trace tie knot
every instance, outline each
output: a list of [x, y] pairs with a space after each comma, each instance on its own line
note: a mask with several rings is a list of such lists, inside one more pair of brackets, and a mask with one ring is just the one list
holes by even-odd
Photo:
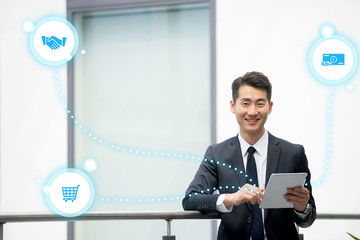
[[250, 146], [247, 151], [248, 151], [249, 154], [253, 154], [256, 150], [254, 147]]

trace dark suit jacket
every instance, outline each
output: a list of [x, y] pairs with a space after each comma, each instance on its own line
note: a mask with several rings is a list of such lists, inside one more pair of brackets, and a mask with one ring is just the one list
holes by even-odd
[[[209, 146], [206, 152], [205, 157], [200, 166], [193, 180], [190, 184], [183, 201], [183, 208], [186, 210], [199, 210], [205, 212], [216, 211], [216, 202], [219, 194], [213, 194], [215, 189], [219, 190], [220, 194], [235, 192], [246, 183], [245, 175], [239, 172], [244, 171], [244, 167], [238, 135], [221, 143]], [[294, 209], [269, 209], [264, 211], [264, 225], [268, 240], [288, 240], [299, 239], [297, 231], [294, 223], [301, 227], [309, 227], [314, 221], [316, 217], [316, 208], [314, 199], [312, 195], [312, 190], [310, 182], [310, 173], [307, 160], [303, 146], [290, 143], [284, 140], [275, 137], [269, 133], [269, 139], [266, 174], [266, 185], [272, 173], [283, 173], [304, 172], [308, 173], [305, 186], [310, 192], [310, 209], [306, 214], [298, 215]], [[218, 233], [218, 240], [246, 240], [250, 239], [250, 234], [252, 218], [249, 201], [233, 208], [232, 212], [222, 214], [222, 218]]]

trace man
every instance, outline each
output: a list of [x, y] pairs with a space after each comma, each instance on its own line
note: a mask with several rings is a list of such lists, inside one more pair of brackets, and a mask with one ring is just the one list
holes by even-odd
[[[266, 76], [258, 72], [249, 72], [243, 76], [235, 79], [232, 85], [232, 99], [230, 103], [231, 110], [235, 115], [240, 128], [238, 135], [225, 141], [208, 147], [203, 160], [193, 180], [190, 184], [183, 201], [184, 210], [216, 211], [223, 212], [218, 232], [218, 240], [256, 240], [260, 239], [275, 240], [288, 240], [299, 239], [295, 223], [301, 227], [309, 227], [314, 221], [316, 217], [316, 208], [310, 181], [311, 176], [303, 146], [290, 143], [274, 136], [265, 130], [264, 126], [268, 116], [272, 110], [271, 92], [272, 88], [271, 84]], [[298, 172], [307, 172], [307, 177], [305, 185], [288, 190], [284, 197], [289, 202], [294, 204], [294, 209], [269, 209], [263, 210], [259, 208], [264, 189], [272, 173], [295, 173]], [[220, 193], [214, 193], [216, 189]]]

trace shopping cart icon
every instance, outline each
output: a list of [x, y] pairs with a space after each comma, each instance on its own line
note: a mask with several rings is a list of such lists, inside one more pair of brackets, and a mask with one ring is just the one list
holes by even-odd
[[76, 186], [78, 187], [62, 187], [63, 197], [63, 201], [64, 199], [66, 203], [69, 200], [71, 200], [73, 203], [75, 199], [76, 200], [78, 189], [80, 185]]

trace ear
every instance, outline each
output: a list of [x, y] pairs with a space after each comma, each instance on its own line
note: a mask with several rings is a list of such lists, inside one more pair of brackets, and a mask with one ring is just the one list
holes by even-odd
[[273, 102], [271, 101], [269, 105], [269, 110], [268, 114], [270, 114], [272, 112]]
[[232, 113], [235, 113], [235, 104], [233, 100], [231, 100], [230, 103], [230, 109]]

